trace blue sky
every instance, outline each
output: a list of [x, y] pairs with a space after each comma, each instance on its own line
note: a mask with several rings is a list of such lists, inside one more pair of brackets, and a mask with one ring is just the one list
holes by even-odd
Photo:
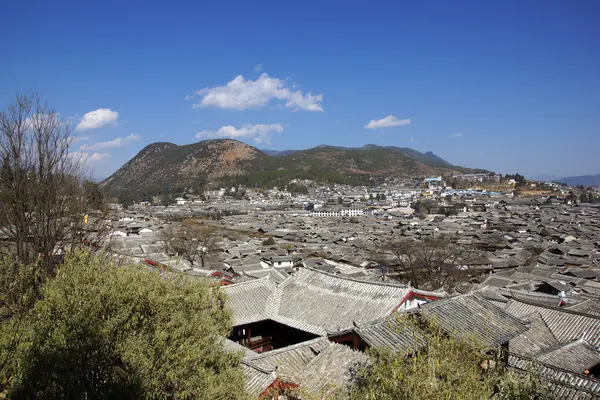
[[2, 6], [3, 23], [0, 27], [0, 105], [9, 103], [16, 92], [36, 88], [64, 117], [72, 119], [78, 128], [76, 150], [87, 153], [96, 176], [105, 178], [150, 142], [161, 141], [186, 144], [210, 137], [232, 136], [263, 149], [303, 149], [321, 144], [360, 146], [368, 143], [410, 147], [422, 151], [430, 150], [453, 163], [497, 171], [564, 176], [600, 172], [600, 2], [593, 0], [557, 1], [438, 1], [408, 2], [303, 1], [299, 2], [124, 2], [11, 2]]

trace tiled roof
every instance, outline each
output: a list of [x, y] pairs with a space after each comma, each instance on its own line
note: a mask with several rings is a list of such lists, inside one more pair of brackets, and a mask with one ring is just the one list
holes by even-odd
[[425, 344], [425, 340], [423, 336], [419, 331], [408, 324], [403, 322], [398, 316], [391, 316], [384, 319], [356, 329], [355, 331], [364, 342], [371, 347], [383, 347], [391, 349], [394, 353], [405, 354], [410, 354], [421, 347]]
[[536, 313], [523, 318], [528, 324], [529, 329], [517, 337], [512, 339], [509, 343], [509, 350], [514, 353], [527, 356], [532, 356], [540, 352], [557, 344], [558, 342], [544, 321], [540, 314]]
[[407, 286], [363, 281], [335, 276], [308, 268], [304, 268], [277, 286], [271, 279], [267, 278], [240, 284], [231, 285], [224, 288], [229, 297], [228, 304], [234, 315], [234, 325], [240, 325], [269, 319], [309, 332], [322, 336], [346, 331], [354, 327], [386, 316], [395, 311], [411, 289]]
[[316, 398], [321, 398], [326, 399], [350, 380], [349, 371], [353, 366], [366, 360], [367, 356], [363, 353], [354, 350], [344, 345], [333, 343], [326, 350], [321, 353], [312, 361], [298, 378], [302, 388], [304, 388]]
[[600, 350], [600, 317], [599, 317], [558, 308], [536, 305], [521, 301], [511, 300], [504, 309], [518, 319], [536, 312], [540, 314], [544, 321], [559, 343], [564, 343], [581, 338], [585, 339], [595, 348]]
[[233, 311], [234, 325], [240, 325], [252, 323], [270, 318], [273, 313], [273, 305], [278, 293], [276, 284], [271, 279], [265, 278], [227, 286], [222, 288], [228, 296], [227, 305]]
[[465, 337], [472, 337], [485, 346], [495, 347], [503, 344], [527, 330], [527, 326], [523, 322], [486, 300], [474, 294], [470, 293], [429, 303], [422, 306], [420, 311], [425, 315], [432, 316], [443, 330]]
[[308, 269], [302, 269], [292, 277], [280, 284], [281, 295], [277, 315], [321, 327], [329, 333], [334, 333], [351, 329], [354, 325], [368, 322], [388, 315], [396, 309], [408, 294], [410, 290], [408, 286], [360, 281], [349, 278], [343, 278]]
[[[577, 400], [598, 399], [600, 396], [600, 380], [591, 376], [576, 373], [557, 367], [541, 363], [539, 366], [539, 371], [542, 377], [549, 382], [549, 392], [546, 397], [553, 399]], [[527, 370], [533, 361], [532, 359], [513, 354], [509, 354], [509, 365], [518, 370]]]
[[244, 363], [250, 366], [262, 368], [260, 369], [276, 372], [279, 376], [294, 377], [301, 373], [311, 361], [332, 344], [327, 338], [321, 337], [315, 339], [260, 354], [244, 357]]
[[569, 343], [556, 345], [542, 353], [535, 356], [536, 359], [546, 364], [566, 369], [575, 372], [582, 373], [600, 363], [600, 352], [590, 345], [583, 339], [579, 339]]
[[257, 397], [270, 385], [274, 382], [276, 378], [275, 374], [269, 371], [259, 369], [242, 363], [242, 366], [245, 379], [244, 383], [245, 387], [247, 393], [253, 396]]

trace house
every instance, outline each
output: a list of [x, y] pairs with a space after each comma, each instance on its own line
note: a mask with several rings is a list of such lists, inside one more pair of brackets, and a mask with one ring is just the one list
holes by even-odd
[[231, 339], [238, 342], [243, 339], [258, 351], [280, 347], [319, 336], [325, 336], [334, 342], [351, 343], [355, 340], [352, 330], [355, 325], [368, 322], [390, 315], [398, 310], [417, 306], [419, 302], [411, 297], [411, 293], [422, 297], [420, 302], [429, 301], [445, 295], [420, 292], [406, 285], [363, 281], [334, 275], [310, 268], [303, 268], [295, 274], [278, 285], [269, 279], [261, 279], [250, 282], [237, 284], [224, 288], [229, 296], [228, 305], [233, 312], [235, 329], [243, 329], [246, 333], [243, 338], [239, 336]]

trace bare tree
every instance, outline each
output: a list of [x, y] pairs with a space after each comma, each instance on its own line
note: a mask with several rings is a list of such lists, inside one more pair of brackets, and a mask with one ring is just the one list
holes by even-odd
[[389, 273], [410, 281], [412, 286], [427, 290], [450, 289], [463, 280], [469, 275], [468, 266], [480, 256], [477, 251], [457, 244], [450, 236], [431, 236], [421, 241], [409, 238], [401, 239], [394, 238], [382, 244], [373, 256], [387, 266]]
[[191, 224], [183, 224], [177, 227], [171, 226], [163, 230], [162, 237], [165, 250], [168, 254], [181, 256], [193, 266], [199, 259], [202, 269], [207, 261], [214, 257], [219, 239], [216, 228], [208, 225], [193, 223]]
[[70, 124], [61, 121], [58, 113], [43, 103], [37, 93], [17, 95], [15, 101], [0, 113], [0, 219], [0, 223], [11, 247], [11, 256], [15, 256], [20, 263], [28, 264], [37, 261], [51, 270], [55, 261], [55, 252], [73, 250], [78, 229], [83, 222], [82, 216], [85, 209], [85, 203], [82, 193], [82, 185], [85, 174], [85, 159], [75, 156], [69, 151], [72, 140]]

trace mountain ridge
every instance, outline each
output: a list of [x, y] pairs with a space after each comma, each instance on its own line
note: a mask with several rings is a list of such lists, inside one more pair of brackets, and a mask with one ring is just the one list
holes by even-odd
[[391, 146], [366, 145], [359, 148], [351, 148], [323, 145], [304, 150], [280, 151], [275, 156], [245, 143], [232, 139], [212, 139], [184, 145], [162, 142], [151, 143], [100, 184], [108, 194], [116, 194], [129, 192], [149, 195], [169, 192], [184, 187], [203, 186], [210, 181], [259, 185], [282, 185], [294, 178], [303, 178], [342, 183], [366, 183], [373, 177], [386, 177], [390, 176], [411, 177], [470, 172], [474, 170], [451, 164], [431, 152], [422, 153], [416, 150]]
[[600, 186], [600, 174], [596, 174], [594, 175], [588, 175], [574, 176], [562, 178], [557, 180], [558, 182], [565, 183], [571, 187], [582, 185], [587, 187], [590, 186]]

